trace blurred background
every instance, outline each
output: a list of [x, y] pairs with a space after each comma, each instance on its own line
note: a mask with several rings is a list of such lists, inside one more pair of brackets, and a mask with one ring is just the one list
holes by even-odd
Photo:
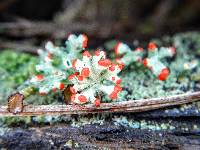
[[89, 36], [90, 40], [89, 46], [97, 46], [109, 39], [122, 39], [127, 41], [132, 41], [135, 39], [144, 40], [148, 40], [153, 37], [160, 37], [164, 35], [172, 35], [175, 33], [189, 31], [198, 31], [200, 28], [200, 0], [121, 0], [46, 0], [0, 0], [0, 48], [7, 48], [24, 49], [28, 51], [33, 51], [41, 45], [41, 41], [59, 39], [63, 40], [66, 39], [69, 33], [85, 33]]

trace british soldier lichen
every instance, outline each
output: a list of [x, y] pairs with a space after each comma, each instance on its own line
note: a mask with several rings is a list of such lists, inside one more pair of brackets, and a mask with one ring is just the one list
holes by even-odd
[[[101, 51], [96, 51], [94, 56], [91, 56], [88, 51], [82, 52], [87, 46], [88, 38], [84, 35], [80, 35], [78, 36], [71, 34], [66, 42], [66, 47], [61, 47], [55, 46], [52, 42], [48, 42], [45, 46], [45, 50], [39, 49], [38, 53], [40, 57], [40, 63], [36, 66], [36, 70], [38, 74], [32, 77], [29, 81], [29, 87], [23, 89], [18, 92], [22, 94], [26, 97], [33, 93], [34, 89], [39, 91], [40, 95], [44, 95], [50, 92], [54, 91], [54, 92], [58, 89], [62, 91], [69, 85], [74, 85], [70, 88], [72, 93], [71, 100], [72, 102], [80, 104], [87, 103], [95, 103], [96, 106], [99, 106], [102, 93], [108, 94], [110, 99], [116, 99], [119, 92], [123, 89], [119, 86], [121, 79], [117, 75], [122, 69], [121, 65], [112, 64], [110, 60], [106, 58], [105, 52]], [[10, 102], [11, 98], [7, 101]], [[80, 59], [82, 55], [82, 61]]]
[[[147, 98], [154, 97], [160, 97], [184, 93], [188, 91], [193, 92], [191, 91], [200, 90], [200, 62], [199, 58], [195, 54], [199, 47], [200, 33], [193, 33], [187, 33], [177, 34], [169, 38], [170, 42], [166, 41], [162, 42], [159, 40], [153, 40], [159, 45], [165, 44], [172, 45], [176, 46], [176, 55], [173, 59], [173, 61], [168, 61], [171, 59], [163, 60], [162, 61], [170, 70], [170, 75], [165, 82], [158, 80], [153, 75], [150, 69], [137, 68], [133, 65], [129, 68], [123, 70], [118, 76], [123, 79], [121, 85], [124, 91], [118, 94], [117, 100], [120, 101], [120, 95], [124, 92], [126, 92], [122, 99], [123, 101], [130, 100], [134, 100]], [[1, 105], [6, 104], [6, 98], [10, 93], [6, 93], [6, 92], [15, 90], [15, 88], [24, 82], [30, 74], [33, 74], [33, 70], [32, 66], [34, 66], [38, 60], [36, 57], [26, 54], [22, 53], [18, 53], [15, 50], [11, 51], [2, 51], [0, 54], [0, 74], [1, 72], [0, 81], [1, 86], [0, 89], [0, 101]], [[32, 124], [36, 122], [43, 123], [63, 122], [63, 118], [67, 118], [65, 122], [69, 122], [69, 118], [61, 116], [48, 116], [44, 116], [32, 117], [4, 117], [0, 118], [0, 122], [8, 125], [12, 124], [15, 125], [22, 122], [27, 125], [28, 124]], [[59, 100], [53, 96], [52, 90], [49, 94], [45, 96], [38, 96], [37, 94], [33, 95], [27, 99], [27, 102], [35, 105], [46, 104], [61, 104]], [[86, 117], [79, 117], [77, 122], [77, 118], [71, 119], [72, 124], [87, 124], [92, 122], [96, 123], [100, 122], [102, 124], [104, 119], [100, 117], [90, 118]], [[152, 129], [152, 123], [147, 123], [145, 128], [143, 120], [128, 120], [130, 127], [138, 128], [139, 127], [150, 129], [150, 125]], [[13, 111], [15, 113], [20, 111], [22, 107], [16, 107], [13, 103], [17, 104], [22, 104], [20, 100], [16, 103], [14, 101], [10, 101], [9, 105], [13, 106], [10, 111]], [[185, 113], [195, 112], [197, 115], [200, 110], [198, 103], [194, 103], [193, 105], [197, 105], [195, 108], [191, 107], [193, 111], [188, 110], [184, 110]], [[121, 122], [127, 126], [127, 121], [121, 118], [117, 124], [122, 125]], [[22, 92], [25, 96], [31, 92], [31, 88], [23, 89], [29, 93]], [[173, 112], [180, 114], [180, 110], [178, 111], [173, 109], [168, 111], [170, 115]], [[181, 78], [185, 78], [182, 83], [179, 80], [181, 74]], [[157, 129], [157, 123], [155, 126], [153, 123], [153, 128]], [[83, 55], [78, 54], [80, 60]], [[113, 121], [117, 122], [115, 116]], [[183, 72], [187, 71], [187, 74], [183, 74]], [[102, 114], [103, 118], [108, 116], [103, 115]], [[143, 52], [145, 53], [148, 51], [144, 50]], [[55, 93], [56, 96], [60, 94]], [[136, 61], [135, 63], [141, 63]], [[197, 60], [198, 64], [195, 64]], [[191, 44], [193, 45], [191, 48]]]
[[115, 51], [116, 59], [117, 62], [126, 66], [127, 66], [133, 63], [142, 62], [142, 58], [144, 54], [144, 49], [140, 47], [136, 48], [133, 52], [129, 47], [129, 46], [123, 43], [119, 42], [115, 47]]
[[121, 65], [117, 65], [113, 63], [108, 59], [107, 59], [104, 51], [97, 50], [96, 52], [95, 50], [95, 55], [93, 56], [87, 51], [86, 50], [83, 54], [83, 59], [81, 60], [78, 59], [74, 61], [73, 66], [76, 72], [73, 74], [69, 76], [69, 79], [73, 84], [72, 88], [71, 86], [71, 91], [73, 94], [71, 99], [73, 103], [76, 103], [81, 104], [90, 102], [91, 103], [95, 103], [96, 107], [100, 105], [100, 96], [102, 92], [108, 94], [110, 99], [116, 99], [118, 95], [118, 94], [122, 89], [119, 84], [121, 83], [121, 79], [116, 75], [121, 71], [122, 67]]
[[170, 72], [168, 68], [161, 62], [161, 60], [167, 57], [173, 57], [175, 55], [176, 51], [177, 50], [173, 47], [162, 47], [158, 49], [158, 48], [155, 43], [150, 42], [148, 46], [148, 57], [143, 60], [143, 64], [147, 67], [156, 75], [159, 80], [166, 80]]
[[118, 56], [122, 56], [117, 58], [117, 62], [118, 62], [126, 66], [127, 66], [134, 63], [141, 63], [143, 59], [143, 62], [144, 66], [148, 67], [153, 73], [153, 74], [157, 76], [159, 80], [166, 80], [170, 72], [168, 68], [161, 62], [161, 60], [167, 57], [172, 57], [174, 56], [176, 52], [174, 47], [162, 47], [158, 49], [155, 43], [151, 42], [149, 43], [148, 48], [148, 57], [146, 58], [142, 59], [144, 54], [144, 49], [140, 47], [136, 48], [133, 52], [126, 44], [119, 42], [115, 47], [115, 54]]
[[80, 57], [81, 56], [81, 52], [84, 50], [87, 45], [87, 40], [88, 42], [87, 36], [83, 35], [75, 36], [77, 35], [70, 34], [66, 43], [66, 47], [60, 47], [54, 46], [52, 42], [48, 42], [45, 47], [46, 51], [39, 49], [38, 51], [40, 58], [40, 64], [36, 66], [36, 70], [40, 73], [32, 78], [29, 83], [34, 85], [33, 86], [39, 89], [39, 93], [42, 95], [46, 94], [52, 90], [55, 91], [58, 89], [62, 91], [66, 86], [68, 83], [67, 77], [72, 73], [73, 73], [72, 66], [72, 60], [73, 60]]
[[52, 42], [48, 42], [45, 46], [45, 50], [39, 49], [38, 52], [40, 59], [40, 63], [36, 67], [37, 74], [29, 80], [29, 87], [27, 87], [18, 92], [26, 98], [31, 94], [33, 94], [34, 90], [35, 89], [39, 91], [40, 95], [44, 95], [48, 93], [57, 91], [58, 90], [63, 91], [69, 88], [72, 94], [71, 99], [71, 103], [79, 104], [92, 103], [96, 106], [100, 106], [102, 96], [105, 96], [110, 99], [114, 100], [118, 97], [120, 92], [122, 91], [122, 87], [120, 85], [122, 79], [118, 77], [118, 73], [122, 70], [123, 66], [127, 66], [134, 63], [138, 63], [143, 64], [149, 68], [150, 68], [154, 75], [155, 75], [161, 80], [165, 80], [169, 74], [169, 69], [160, 61], [166, 57], [172, 57], [175, 53], [175, 48], [166, 48], [162, 47], [158, 50], [157, 46], [153, 43], [150, 43], [148, 49], [148, 57], [144, 59], [145, 51], [142, 47], [136, 48], [133, 52], [125, 43], [118, 43], [115, 48], [115, 53], [117, 57], [117, 64], [113, 63], [110, 59], [106, 58], [105, 52], [98, 50], [94, 52], [94, 55], [91, 55], [88, 51], [84, 51], [87, 46], [88, 39], [86, 35], [81, 35], [77, 36], [71, 33], [65, 43], [67, 45], [64, 47], [55, 46]]

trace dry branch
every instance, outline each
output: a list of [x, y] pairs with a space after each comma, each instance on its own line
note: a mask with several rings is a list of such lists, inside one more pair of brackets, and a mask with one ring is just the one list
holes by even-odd
[[142, 112], [161, 108], [171, 106], [179, 105], [188, 103], [193, 102], [200, 100], [200, 92], [195, 92], [193, 93], [189, 93], [178, 95], [168, 97], [158, 98], [145, 99], [137, 100], [133, 100], [121, 102], [111, 103], [102, 103], [100, 107], [96, 107], [92, 104], [84, 105], [86, 106], [70, 105], [30, 105], [24, 106], [23, 112], [17, 114], [13, 114], [9, 112], [8, 113], [7, 106], [0, 106], [0, 116], [24, 116], [45, 115], [55, 115], [70, 114], [68, 115], [75, 114], [81, 114], [94, 113], [115, 112]]
[[24, 44], [26, 43], [15, 42], [11, 41], [13, 42], [5, 41], [1, 41], [0, 39], [0, 48], [3, 49], [14, 49], [20, 51], [29, 53], [34, 54], [36, 55], [37, 53], [37, 49], [38, 49], [40, 48], [33, 45], [29, 44], [31, 43]]
[[52, 36], [55, 38], [66, 38], [68, 34], [74, 31], [83, 31], [89, 34], [91, 34], [96, 31], [97, 27], [97, 24], [79, 23], [62, 24], [58, 24], [50, 22], [33, 22], [29, 21], [31, 22], [16, 22], [4, 23], [0, 23], [0, 34], [9, 36], [18, 37], [23, 37], [42, 36]]

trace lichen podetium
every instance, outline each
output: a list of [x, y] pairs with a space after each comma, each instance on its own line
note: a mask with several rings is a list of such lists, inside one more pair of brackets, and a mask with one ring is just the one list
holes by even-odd
[[[112, 60], [106, 58], [105, 52], [100, 50], [93, 52], [89, 52], [85, 50], [87, 46], [88, 39], [86, 35], [81, 35], [77, 36], [72, 34], [68, 38], [64, 47], [55, 46], [52, 42], [48, 42], [45, 47], [46, 51], [42, 50], [38, 50], [40, 57], [40, 63], [36, 67], [37, 73], [30, 80], [26, 81], [26, 87], [18, 91], [20, 93], [26, 98], [37, 91], [42, 95], [48, 95], [54, 92], [63, 91], [69, 87], [72, 94], [71, 99], [71, 103], [82, 104], [92, 103], [96, 106], [100, 106], [101, 101], [106, 102], [124, 101], [144, 98], [165, 96], [168, 95], [182, 93], [184, 92], [184, 85], [180, 83], [184, 76], [189, 74], [189, 72], [195, 69], [199, 66], [199, 61], [192, 55], [187, 55], [186, 59], [181, 60], [182, 54], [182, 48], [177, 45], [177, 38], [172, 45], [174, 47], [158, 47], [155, 43], [150, 42], [146, 49], [139, 47], [133, 51], [128, 45], [120, 42], [115, 46], [116, 59]], [[181, 66], [175, 67], [177, 63]], [[110, 99], [115, 99], [115, 101], [110, 101]], [[191, 87], [196, 85], [192, 84]]]

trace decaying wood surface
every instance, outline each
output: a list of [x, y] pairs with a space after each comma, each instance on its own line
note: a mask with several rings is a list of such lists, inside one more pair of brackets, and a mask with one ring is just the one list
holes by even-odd
[[184, 138], [183, 133], [178, 135], [174, 133], [160, 132], [136, 129], [126, 128], [120, 126], [116, 126], [111, 124], [106, 124], [97, 126], [95, 125], [87, 125], [82, 128], [72, 127], [65, 124], [63, 125], [50, 126], [40, 127], [34, 127], [26, 129], [16, 128], [10, 129], [7, 134], [0, 136], [0, 144], [2, 149], [39, 149], [43, 150], [50, 149], [84, 149], [88, 150], [109, 149], [113, 150], [116, 149], [140, 149], [163, 150], [196, 149], [200, 149], [200, 143], [199, 136], [192, 136], [192, 134]]
[[30, 105], [24, 106], [23, 112], [15, 114], [8, 112], [8, 110], [7, 106], [0, 106], [0, 116], [25, 116], [44, 115], [48, 115], [77, 114], [97, 113], [112, 112], [142, 112], [161, 108], [171, 106], [179, 105], [188, 103], [200, 100], [200, 92], [192, 92], [194, 93], [189, 93], [178, 95], [168, 97], [147, 99], [135, 100], [121, 102], [111, 103], [102, 103], [100, 107], [96, 107], [92, 104], [84, 105], [86, 106], [72, 105]]

